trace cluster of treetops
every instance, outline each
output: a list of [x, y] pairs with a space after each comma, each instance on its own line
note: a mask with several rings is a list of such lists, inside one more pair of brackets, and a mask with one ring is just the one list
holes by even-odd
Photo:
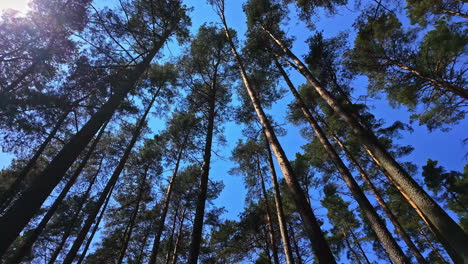
[[[390, 125], [374, 116], [368, 106], [354, 100], [353, 91], [353, 78], [367, 76], [369, 96], [385, 96], [392, 106], [405, 106], [413, 121], [430, 129], [447, 131], [465, 118], [468, 104], [468, 91], [466, 87], [467, 17], [461, 0], [361, 1], [355, 11], [346, 0], [248, 0], [243, 5], [247, 20], [247, 31], [241, 39], [227, 24], [224, 0], [208, 1], [217, 23], [203, 25], [193, 35], [189, 33], [191, 8], [179, 0], [119, 0], [110, 8], [98, 8], [89, 0], [33, 0], [29, 11], [23, 15], [9, 9], [0, 17], [0, 125], [2, 150], [16, 155], [12, 163], [0, 172], [0, 256], [3, 263], [273, 263], [309, 263], [332, 264], [341, 261], [353, 263], [468, 263], [468, 167], [462, 172], [448, 171], [431, 159], [422, 169], [422, 178], [414, 164], [400, 160], [414, 149], [397, 143], [401, 131], [412, 129], [410, 125], [398, 121]], [[245, 209], [236, 220], [223, 220], [225, 209], [213, 203], [225, 185], [210, 179], [210, 161], [218, 148], [226, 147], [223, 126], [228, 121], [243, 125], [242, 136], [231, 154], [232, 174], [241, 175], [247, 192]], [[285, 110], [288, 122], [298, 126], [307, 142], [296, 156], [288, 158], [278, 138], [288, 132], [265, 111], [286, 95], [292, 100]], [[346, 8], [351, 12], [361, 12], [354, 24], [356, 38], [348, 46], [346, 33], [327, 39], [313, 27], [319, 13], [331, 16]], [[293, 53], [294, 38], [283, 29], [293, 14], [311, 30], [306, 55]], [[164, 49], [168, 44], [183, 47], [179, 56], [164, 60]], [[300, 76], [305, 83], [297, 87], [290, 78], [291, 73]], [[162, 128], [154, 134], [149, 127]]]

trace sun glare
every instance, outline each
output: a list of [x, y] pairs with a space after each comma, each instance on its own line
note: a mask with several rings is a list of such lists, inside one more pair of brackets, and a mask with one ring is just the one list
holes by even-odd
[[29, 0], [0, 0], [0, 12], [5, 10], [8, 9], [12, 9], [22, 12], [28, 11], [26, 10], [30, 7], [28, 7]]

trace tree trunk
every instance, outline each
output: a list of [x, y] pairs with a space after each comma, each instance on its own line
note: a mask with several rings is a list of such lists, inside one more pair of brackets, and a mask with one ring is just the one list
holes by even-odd
[[424, 264], [427, 262], [409, 236], [399, 222], [396, 217], [392, 212], [383, 199], [375, 186], [370, 180], [367, 174], [357, 161], [351, 154], [346, 147], [334, 133], [332, 136], [337, 143], [341, 148], [347, 157], [350, 161], [356, 168], [359, 172], [361, 176], [368, 186], [379, 204], [382, 208], [387, 217], [391, 221], [395, 228], [395, 229], [402, 238], [419, 263]]
[[257, 155], [257, 168], [261, 186], [262, 193], [265, 206], [267, 227], [269, 235], [271, 249], [272, 249], [273, 260], [275, 264], [279, 264], [279, 260], [275, 235], [273, 223], [271, 213], [270, 207], [268, 202], [268, 198], [262, 171], [261, 171], [259, 159]]
[[296, 255], [297, 259], [297, 263], [299, 264], [303, 264], [302, 257], [302, 253], [301, 255], [300, 250], [297, 239], [296, 238], [294, 233], [293, 228], [290, 228], [291, 239], [292, 239]]
[[176, 163], [166, 193], [166, 197], [165, 197], [163, 209], [159, 220], [159, 224], [155, 234], [155, 237], [153, 243], [151, 254], [149, 260], [149, 264], [155, 264], [157, 256], [159, 249], [160, 240], [162, 233], [164, 229], [165, 220], [167, 215], [168, 210], [174, 183], [175, 178], [178, 172], [179, 167], [183, 152], [186, 146], [189, 136], [189, 132], [188, 130], [183, 143], [180, 147], [178, 151]]
[[77, 264], [81, 264], [86, 256], [88, 250], [97, 231], [99, 227], [101, 221], [107, 208], [109, 202], [112, 195], [112, 192], [114, 188], [114, 186], [113, 186], [105, 199], [104, 205], [103, 205], [100, 213], [96, 221], [92, 231], [82, 252], [78, 261], [77, 260]]
[[302, 111], [309, 124], [325, 150], [328, 156], [333, 162], [352, 194], [354, 198], [358, 203], [368, 220], [372, 229], [381, 243], [395, 263], [411, 263], [404, 254], [403, 251], [394, 239], [382, 220], [377, 213], [374, 208], [361, 189], [336, 151], [327, 138], [322, 129], [314, 118], [290, 80], [287, 74], [277, 60], [275, 60], [277, 67], [282, 75], [295, 98], [296, 102]]
[[181, 239], [183, 230], [184, 222], [186, 215], [186, 211], [187, 207], [184, 207], [178, 231], [173, 254], [172, 264], [176, 264], [177, 262], [178, 257], [178, 253], [180, 246]]
[[124, 233], [124, 241], [119, 255], [118, 264], [121, 264], [125, 255], [132, 234], [136, 219], [138, 214], [143, 192], [144, 185], [145, 185], [149, 167], [146, 167], [143, 178], [140, 184], [139, 188], [135, 207], [130, 219], [129, 218], [128, 231]]
[[214, 126], [215, 113], [216, 77], [216, 72], [211, 89], [211, 95], [209, 99], [208, 119], [207, 132], [205, 140], [205, 146], [203, 160], [202, 173], [200, 177], [199, 191], [197, 199], [196, 208], [190, 247], [189, 250], [188, 264], [197, 264], [201, 243], [204, 218], [205, 209], [205, 205], [207, 197], [207, 191], [209, 175], [211, 155], [212, 141]]
[[[466, 19], [468, 19], [468, 14], [463, 13], [451, 10], [443, 9], [442, 8], [442, 12], [453, 16], [458, 16], [462, 17]], [[460, 0], [456, 0], [458, 1]]]
[[103, 124], [112, 117], [113, 114], [130, 91], [134, 89], [136, 83], [149, 66], [151, 61], [163, 45], [170, 34], [166, 33], [158, 43], [152, 48], [147, 56], [131, 70], [127, 70], [126, 75], [113, 83], [116, 87], [115, 92], [110, 98], [92, 117], [82, 128], [78, 133], [74, 135], [44, 170], [44, 171], [35, 177], [30, 185], [23, 193], [22, 195], [0, 219], [0, 232], [2, 235], [0, 242], [0, 257], [6, 251], [23, 229], [39, 210], [42, 204], [47, 198], [56, 186], [63, 178], [66, 172]]
[[358, 248], [363, 256], [366, 262], [366, 264], [369, 264], [373, 262], [370, 262], [360, 243], [358, 239], [354, 233], [355, 232], [350, 231], [351, 234], [353, 238], [354, 242], [358, 247]]
[[324, 264], [332, 264], [336, 262], [327, 242], [320, 228], [320, 226], [312, 210], [302, 189], [293, 172], [291, 165], [288, 160], [284, 151], [281, 146], [267, 117], [262, 108], [259, 100], [250, 84], [248, 77], [241, 59], [238, 54], [232, 39], [223, 13], [220, 13], [226, 36], [230, 44], [233, 55], [237, 61], [243, 82], [257, 114], [259, 120], [265, 132], [266, 137], [273, 150], [273, 152], [283, 173], [287, 185], [293, 197], [294, 202], [302, 219], [306, 233], [310, 240], [312, 245], [313, 251], [319, 263]]
[[78, 210], [74, 213], [73, 217], [64, 233], [59, 244], [55, 249], [48, 263], [50, 264], [54, 264], [57, 258], [64, 246], [75, 225], [80, 213], [84, 206], [86, 201], [88, 198], [95, 181], [96, 181], [98, 175], [102, 164], [103, 159], [102, 157], [101, 162], [98, 171], [97, 171], [89, 185], [83, 197], [80, 202], [80, 204]]
[[433, 244], [421, 228], [418, 228], [418, 232], [422, 235], [423, 239], [429, 246], [433, 252], [442, 262], [443, 263], [447, 263], [447, 262], [441, 255], [439, 251]]
[[164, 264], [168, 264], [170, 259], [174, 237], [177, 224], [177, 218], [179, 211], [179, 207], [177, 207], [175, 212], [173, 222], [169, 239], [167, 254], [165, 260]]
[[379, 141], [373, 132], [364, 126], [338, 102], [336, 98], [319, 83], [307, 68], [283, 43], [267, 30], [265, 30], [271, 37], [283, 50], [287, 56], [293, 60], [296, 65], [296, 69], [301, 73], [314, 88], [315, 90], [327, 103], [349, 126], [353, 133], [361, 142], [375, 157], [393, 181], [412, 203], [411, 204], [421, 210], [421, 211], [436, 231], [434, 235], [444, 246], [455, 263], [463, 263], [463, 259], [468, 259], [468, 252], [463, 245], [468, 245], [468, 237], [461, 228], [417, 183], [395, 160]]
[[361, 263], [360, 259], [358, 255], [352, 247], [348, 239], [348, 237], [346, 233], [343, 228], [342, 232], [345, 240], [345, 242], [348, 248], [351, 252], [358, 263], [358, 264], [362, 264]]
[[287, 264], [294, 264], [294, 259], [292, 253], [290, 242], [288, 235], [286, 222], [283, 209], [282, 200], [276, 173], [270, 148], [265, 135], [265, 147], [267, 155], [267, 159], [273, 186], [274, 192], [275, 205], [276, 209], [279, 226], [283, 249], [285, 256]]
[[[11, 259], [6, 262], [9, 263], [18, 263], [30, 252], [33, 245], [40, 235], [61, 204], [81, 173], [87, 164], [89, 160], [94, 152], [97, 145], [101, 138], [104, 133], [107, 123], [101, 128], [99, 133], [89, 148], [89, 149], [85, 156], [73, 174], [70, 178], [67, 183], [53, 203], [49, 208], [47, 212], [41, 220], [41, 221], [33, 231], [29, 232], [24, 242], [16, 251]], [[96, 177], [99, 172], [101, 167], [102, 159], [98, 171]], [[81, 208], [76, 212], [79, 213]]]
[[72, 263], [76, 256], [84, 240], [96, 217], [106, 198], [113, 188], [117, 181], [120, 175], [123, 170], [132, 150], [140, 135], [145, 123], [146, 118], [149, 113], [152, 106], [159, 93], [160, 88], [154, 95], [140, 120], [139, 120], [131, 139], [122, 156], [118, 164], [105, 187], [101, 194], [97, 203], [88, 216], [83, 226], [74, 242], [63, 263]]
[[59, 119], [54, 127], [44, 141], [39, 147], [33, 156], [26, 165], [20, 172], [13, 183], [9, 186], [8, 190], [1, 195], [0, 200], [0, 212], [3, 212], [8, 206], [16, 195], [21, 184], [26, 178], [30, 171], [34, 166], [41, 155], [49, 143], [50, 143], [57, 133], [66, 119], [70, 111], [66, 111]]

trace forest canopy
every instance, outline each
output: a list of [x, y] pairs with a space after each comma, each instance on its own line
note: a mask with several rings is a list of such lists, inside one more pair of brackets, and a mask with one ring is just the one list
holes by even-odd
[[190, 263], [324, 264], [343, 263], [468, 263], [468, 132], [468, 67], [468, 5], [460, 0], [409, 0], [403, 1], [349, 0], [204, 0], [30, 0], [26, 8], [0, 2], [0, 263], [113, 263]]

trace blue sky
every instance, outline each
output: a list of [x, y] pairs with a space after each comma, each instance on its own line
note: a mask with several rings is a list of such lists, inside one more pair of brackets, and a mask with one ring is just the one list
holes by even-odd
[[[468, 151], [468, 146], [463, 144], [463, 139], [468, 138], [468, 120], [465, 119], [448, 132], [442, 132], [438, 130], [430, 132], [424, 127], [413, 125], [414, 132], [404, 132], [398, 142], [403, 145], [412, 145], [415, 149], [411, 155], [407, 156], [404, 160], [414, 162], [419, 168], [419, 174], [421, 166], [425, 164], [428, 158], [438, 160], [440, 164], [448, 169], [461, 171], [467, 160], [465, 156]], [[228, 212], [222, 217], [232, 219], [236, 219], [239, 213], [243, 210], [245, 193], [241, 176], [228, 175], [228, 171], [234, 166], [229, 160], [229, 156], [237, 141], [241, 136], [241, 129], [238, 124], [228, 123], [224, 125], [227, 142], [226, 146], [215, 147], [216, 152], [222, 156], [213, 155], [210, 177], [214, 180], [223, 180], [225, 187], [220, 196], [215, 202], [215, 206], [224, 206]], [[352, 25], [359, 12], [350, 10], [354, 7], [350, 4], [346, 7], [340, 8], [338, 14], [332, 17], [322, 16], [316, 23], [317, 30], [322, 31], [326, 37], [332, 37], [346, 29], [350, 34], [350, 38], [354, 37]], [[191, 14], [192, 20], [192, 32], [194, 35], [200, 25], [211, 22], [218, 23], [219, 19], [208, 4], [203, 0], [186, 0], [187, 5], [195, 7]], [[405, 122], [409, 122], [409, 115], [404, 107], [394, 109], [384, 100], [370, 100], [369, 104], [373, 107], [372, 112], [378, 118], [383, 118], [389, 124], [398, 120]], [[226, 14], [228, 25], [238, 31], [240, 36], [246, 31], [245, 16], [242, 10], [243, 1], [233, 0], [226, 0]], [[293, 17], [286, 27], [288, 35], [296, 37], [293, 50], [296, 54], [302, 55], [306, 53], [308, 48], [304, 41], [313, 33]], [[306, 142], [300, 135], [299, 130], [291, 125], [285, 125], [288, 132], [286, 136], [279, 138], [288, 157], [293, 159], [296, 152], [300, 152], [301, 148]], [[292, 97], [288, 95], [266, 111], [280, 124], [286, 124], [287, 104], [292, 101]], [[366, 94], [366, 79], [360, 76], [352, 83], [355, 90], [353, 97]], [[181, 49], [174, 42], [165, 48], [165, 59], [169, 59], [179, 54]], [[0, 152], [0, 169], [6, 166], [11, 162], [12, 155]], [[298, 74], [290, 72], [294, 85], [299, 85], [305, 82], [304, 78]], [[113, 0], [100, 0], [98, 5], [110, 5], [116, 2]], [[311, 193], [314, 198], [320, 197], [318, 193]], [[154, 131], [158, 130], [156, 123], [152, 123], [156, 127], [152, 127]], [[313, 207], [317, 208], [319, 206], [316, 202]]]

